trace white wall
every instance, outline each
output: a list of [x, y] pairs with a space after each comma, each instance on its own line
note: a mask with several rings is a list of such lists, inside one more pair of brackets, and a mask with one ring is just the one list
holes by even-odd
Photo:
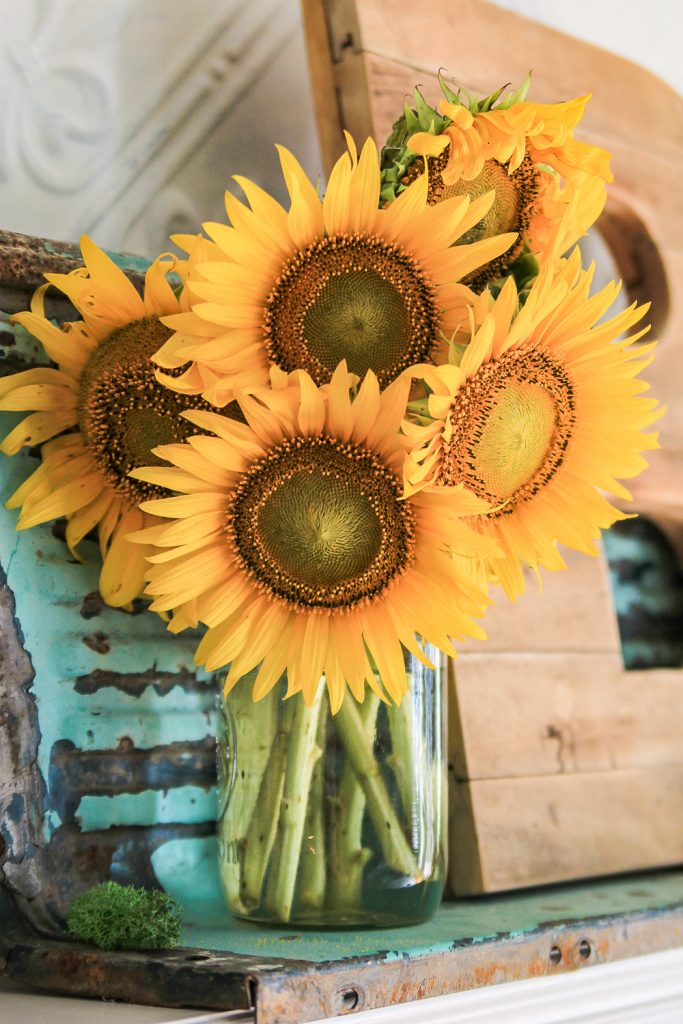
[[[499, 6], [523, 15], [627, 58], [653, 71], [683, 94], [683, 61], [680, 56], [683, 36], [683, 8], [678, 0], [490, 0]], [[530, 66], [541, 66], [542, 55], [530, 55]]]
[[233, 173], [245, 174], [281, 196], [282, 187], [274, 142], [291, 146], [312, 175], [318, 174], [320, 163], [297, 0], [0, 0], [0, 228], [72, 241], [86, 231], [104, 246], [152, 256], [168, 247], [167, 236], [173, 230], [197, 230], [202, 219], [224, 219], [223, 194]]

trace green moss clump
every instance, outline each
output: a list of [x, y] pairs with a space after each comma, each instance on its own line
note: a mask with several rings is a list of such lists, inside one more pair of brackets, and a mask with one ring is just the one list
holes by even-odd
[[109, 880], [83, 893], [73, 900], [67, 912], [66, 921], [70, 934], [80, 940], [107, 950], [140, 950], [171, 947], [177, 945], [180, 933], [180, 917], [178, 903], [164, 892], [156, 890], [150, 891], [132, 886], [124, 886]]

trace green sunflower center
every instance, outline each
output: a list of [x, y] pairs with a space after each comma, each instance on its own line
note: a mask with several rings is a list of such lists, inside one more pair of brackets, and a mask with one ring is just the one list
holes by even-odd
[[78, 402], [80, 429], [106, 480], [119, 494], [132, 504], [158, 496], [164, 496], [166, 492], [150, 484], [129, 478], [128, 473], [136, 467], [164, 463], [150, 451], [159, 445], [182, 441], [197, 430], [179, 414], [190, 408], [212, 408], [209, 404], [193, 396], [185, 396], [167, 389], [156, 380], [150, 358], [173, 333], [154, 316], [131, 323], [113, 332], [100, 343], [90, 356], [80, 380]]
[[[454, 183], [445, 184], [442, 174], [448, 162], [449, 148], [437, 157], [428, 157], [428, 202], [432, 205], [455, 196], [468, 195], [474, 200], [493, 190], [496, 196], [488, 213], [458, 240], [457, 244], [467, 244], [508, 232], [518, 232], [518, 239], [507, 252], [470, 275], [464, 282], [478, 292], [482, 291], [490, 281], [504, 274], [523, 250], [528, 230], [537, 207], [540, 186], [539, 175], [528, 153], [514, 173], [508, 174], [508, 166], [492, 159], [486, 161], [480, 173], [472, 180], [461, 179]], [[422, 160], [415, 160], [403, 180], [403, 184], [408, 184], [422, 173], [424, 165]]]
[[576, 417], [572, 384], [564, 369], [542, 351], [521, 349], [509, 352], [483, 365], [457, 394], [451, 414], [452, 437], [444, 444], [443, 481], [449, 484], [464, 483], [475, 493], [495, 506], [504, 505], [497, 514], [509, 514], [519, 502], [532, 498], [550, 481], [563, 463], [572, 435]]
[[401, 500], [401, 482], [375, 454], [360, 445], [346, 444], [330, 436], [286, 440], [254, 465], [234, 494], [228, 513], [228, 533], [237, 559], [262, 589], [296, 607], [321, 608], [352, 607], [377, 597], [404, 571], [414, 557], [414, 517], [409, 503]]
[[307, 370], [319, 386], [327, 383], [339, 362], [345, 358], [350, 371], [361, 376], [373, 369], [383, 387], [410, 365], [427, 359], [438, 330], [440, 318], [433, 291], [418, 263], [400, 247], [366, 235], [339, 235], [320, 240], [292, 257], [283, 270], [266, 303], [263, 327], [270, 361], [289, 371], [299, 368]]

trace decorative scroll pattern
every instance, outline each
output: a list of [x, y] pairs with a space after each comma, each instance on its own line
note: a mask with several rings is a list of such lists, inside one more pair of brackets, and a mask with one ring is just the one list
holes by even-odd
[[0, 205], [5, 229], [74, 241], [85, 231], [109, 249], [129, 249], [151, 256], [167, 248], [169, 232], [196, 230], [202, 220], [223, 217], [223, 194], [233, 173], [246, 174], [277, 190], [280, 178], [272, 142], [280, 141], [296, 150], [313, 175], [320, 168], [297, 0], [226, 0], [194, 0], [191, 18], [183, 0], [102, 0], [94, 5], [86, 0], [26, 0], [6, 20], [0, 42], [0, 88], [5, 114], [0, 125]]

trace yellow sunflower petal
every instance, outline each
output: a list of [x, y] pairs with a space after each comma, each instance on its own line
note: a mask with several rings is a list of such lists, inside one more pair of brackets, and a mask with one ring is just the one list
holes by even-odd
[[193, 297], [192, 315], [164, 319], [175, 335], [158, 350], [155, 360], [167, 369], [179, 369], [186, 361], [194, 364], [177, 378], [161, 377], [167, 386], [189, 394], [202, 394], [206, 400], [223, 406], [239, 392], [248, 394], [268, 383], [271, 366], [287, 373], [297, 369], [307, 372], [318, 388], [328, 385], [340, 361], [359, 378], [373, 371], [383, 389], [412, 365], [434, 360], [443, 347], [442, 332], [452, 333], [476, 297], [462, 280], [507, 249], [516, 236], [511, 231], [453, 248], [453, 243], [474, 228], [493, 200], [480, 197], [470, 204], [466, 195], [437, 209], [430, 204], [427, 178], [422, 174], [386, 209], [379, 209], [380, 167], [376, 145], [368, 139], [359, 156], [349, 137], [347, 153], [335, 164], [323, 200], [292, 154], [280, 149], [282, 169], [291, 204], [287, 214], [259, 188], [240, 178], [251, 208], [231, 197], [226, 200], [232, 226], [210, 223], [203, 225], [217, 247], [206, 263], [194, 261], [188, 269], [186, 292]]
[[[347, 685], [359, 701], [367, 685], [383, 700], [400, 700], [407, 686], [403, 650], [415, 651], [427, 662], [415, 637], [423, 632], [452, 654], [451, 637], [482, 632], [472, 619], [488, 602], [474, 575], [446, 553], [451, 535], [474, 553], [499, 551], [494, 542], [463, 525], [458, 533], [457, 521], [483, 504], [455, 487], [452, 504], [431, 495], [404, 496], [401, 476], [406, 440], [400, 429], [410, 388], [409, 378], [397, 380], [381, 395], [375, 374], [367, 374], [354, 398], [349, 395], [353, 377], [341, 365], [329, 385], [317, 388], [305, 372], [274, 373], [271, 387], [241, 398], [253, 422], [227, 426], [227, 416], [201, 414], [216, 436], [187, 444], [192, 460], [177, 446], [166, 446], [164, 456], [182, 474], [194, 474], [204, 490], [145, 503], [142, 508], [169, 521], [168, 528], [138, 531], [131, 540], [154, 543], [159, 553], [151, 555], [147, 589], [154, 610], [184, 609], [189, 601], [207, 630], [197, 649], [196, 660], [212, 671], [232, 663], [226, 682], [228, 690], [246, 673], [257, 670], [254, 698], [259, 699], [286, 672], [289, 693], [311, 703], [325, 678], [333, 711], [338, 709]], [[210, 492], [205, 481], [220, 464], [228, 437], [234, 433], [246, 446], [251, 435], [254, 450]], [[149, 470], [150, 482], [162, 479]], [[372, 670], [369, 651], [380, 674]]]
[[17, 453], [25, 446], [32, 446], [37, 445], [71, 427], [77, 422], [77, 414], [75, 408], [71, 408], [60, 413], [53, 410], [33, 413], [27, 417], [5, 437], [0, 446], [0, 451], [7, 455], [13, 455]]
[[113, 304], [119, 307], [125, 321], [141, 318], [145, 315], [144, 303], [132, 283], [123, 272], [91, 239], [84, 235], [81, 239], [80, 244], [86, 267], [93, 279], [102, 281]]
[[115, 607], [123, 607], [130, 604], [132, 600], [141, 593], [144, 585], [144, 575], [147, 568], [145, 549], [129, 543], [126, 539], [126, 534], [139, 528], [143, 521], [142, 513], [135, 509], [128, 509], [123, 514], [113, 533], [110, 546], [104, 559], [100, 575], [99, 585], [102, 596], [107, 603]]
[[[508, 287], [493, 304], [490, 316], [474, 332], [459, 367], [460, 377], [438, 366], [424, 375], [436, 393], [429, 403], [433, 427], [409, 434], [416, 440], [406, 465], [407, 493], [442, 495], [442, 509], [429, 515], [432, 523], [445, 513], [451, 484], [488, 503], [488, 510], [464, 512], [479, 535], [494, 541], [500, 550], [478, 551], [489, 571], [513, 599], [524, 590], [523, 565], [557, 570], [564, 567], [557, 543], [588, 554], [596, 554], [598, 533], [624, 515], [608, 503], [601, 490], [611, 491], [623, 500], [629, 495], [619, 482], [645, 469], [644, 453], [656, 446], [656, 436], [646, 430], [662, 414], [655, 401], [641, 396], [647, 385], [635, 378], [653, 355], [633, 344], [639, 334], [618, 342], [620, 334], [637, 323], [645, 310], [632, 307], [612, 320], [603, 319], [615, 288], [590, 296], [591, 273], [580, 271], [577, 255], [543, 270], [518, 316], [510, 322], [513, 305]], [[454, 527], [450, 532], [461, 551], [476, 553], [477, 543]]]

